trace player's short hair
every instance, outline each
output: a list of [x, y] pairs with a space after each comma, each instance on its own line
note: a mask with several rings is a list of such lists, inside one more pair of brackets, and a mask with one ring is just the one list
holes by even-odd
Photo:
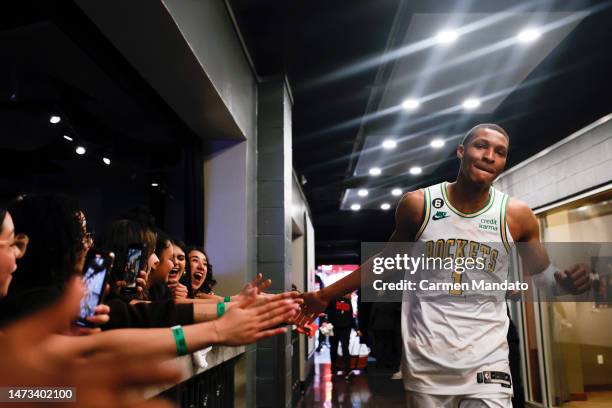
[[476, 134], [479, 130], [486, 129], [492, 130], [500, 133], [505, 136], [509, 143], [510, 139], [508, 133], [500, 126], [496, 124], [488, 123], [483, 124], [479, 124], [470, 129], [465, 135], [462, 140], [460, 144], [465, 146]]

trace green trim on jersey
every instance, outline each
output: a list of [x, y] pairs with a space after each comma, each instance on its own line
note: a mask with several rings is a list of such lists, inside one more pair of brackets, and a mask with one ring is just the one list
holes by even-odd
[[415, 236], [414, 241], [418, 241], [420, 237], [425, 229], [429, 221], [431, 213], [431, 199], [429, 190], [429, 186], [428, 188], [423, 189], [424, 195], [423, 193], [424, 200], [423, 213], [424, 217], [420, 227], [416, 235]]
[[448, 197], [447, 192], [447, 188], [448, 182], [440, 183], [440, 186], [444, 200], [447, 205], [453, 212], [462, 217], [467, 218], [472, 218], [482, 214], [491, 208], [494, 202], [495, 190], [493, 187], [490, 187], [489, 194], [489, 198], [487, 202], [484, 207], [477, 211], [472, 213], [465, 213], [453, 207]]
[[509, 198], [508, 194], [504, 194], [502, 200], [500, 208], [500, 227], [501, 239], [508, 253], [510, 252], [511, 248], [508, 240], [507, 231], [507, 209]]

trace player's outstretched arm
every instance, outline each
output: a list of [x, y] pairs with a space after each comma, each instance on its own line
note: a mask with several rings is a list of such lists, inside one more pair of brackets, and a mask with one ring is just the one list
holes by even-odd
[[[329, 302], [334, 299], [356, 290], [360, 288], [362, 278], [361, 273], [362, 269], [371, 270], [373, 261], [371, 257], [362, 265], [344, 278], [316, 292], [308, 292], [303, 294], [304, 303], [300, 314], [296, 320], [296, 325], [303, 326], [310, 323], [320, 314], [324, 312]], [[395, 218], [396, 224], [395, 229], [388, 242], [406, 242], [413, 241], [416, 233], [418, 230], [423, 218], [424, 194], [422, 190], [409, 192], [404, 195], [398, 204], [396, 211]], [[384, 254], [387, 249], [382, 251]]]

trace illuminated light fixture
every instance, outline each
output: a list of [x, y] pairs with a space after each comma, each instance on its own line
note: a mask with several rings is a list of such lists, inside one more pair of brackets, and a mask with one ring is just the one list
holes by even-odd
[[389, 203], [384, 203], [382, 204], [381, 204], [380, 208], [385, 211], [390, 209], [391, 207]]
[[396, 188], [392, 190], [391, 193], [394, 196], [400, 196], [402, 194], [402, 190], [398, 188]]
[[377, 167], [374, 167], [369, 169], [369, 174], [373, 176], [377, 176], [381, 174], [381, 169]]
[[73, 138], [67, 135], [63, 135], [63, 138], [68, 141], [72, 142], [73, 140]]
[[382, 146], [383, 148], [388, 150], [393, 149], [397, 147], [397, 142], [393, 140], [389, 139], [383, 141]]
[[111, 160], [109, 158], [105, 157], [103, 157], [102, 160], [104, 164], [109, 165], [111, 164]]
[[540, 38], [541, 34], [539, 30], [533, 29], [523, 29], [517, 36], [518, 41], [522, 42], [523, 43], [530, 43], [535, 41]]
[[158, 187], [160, 185], [158, 183], [154, 182], [150, 184], [152, 185], [150, 186], [154, 187]]
[[446, 30], [439, 32], [436, 36], [437, 43], [446, 44], [452, 43], [456, 41], [458, 37], [458, 33], [456, 31], [450, 30]]
[[350, 206], [351, 210], [355, 211], [359, 211], [361, 209], [361, 205], [359, 204], [353, 204]]
[[84, 155], [86, 153], [86, 149], [82, 146], [78, 146], [75, 150], [76, 153], [80, 155]]
[[61, 121], [61, 117], [57, 115], [51, 115], [49, 119], [49, 122], [53, 124], [56, 124], [60, 122]]
[[476, 98], [467, 98], [462, 104], [463, 108], [467, 110], [470, 110], [478, 108], [481, 104], [480, 100]]
[[420, 102], [418, 100], [414, 99], [407, 99], [402, 102], [402, 107], [406, 110], [410, 111], [415, 110], [420, 106]]
[[430, 142], [430, 146], [433, 148], [440, 148], [444, 146], [445, 145], [445, 141], [441, 139], [435, 139]]
[[417, 166], [416, 166], [409, 168], [409, 173], [413, 175], [417, 175], [422, 173], [422, 168]]
[[360, 197], [364, 197], [368, 196], [369, 193], [367, 189], [360, 189], [359, 191], [358, 189], [358, 194]]

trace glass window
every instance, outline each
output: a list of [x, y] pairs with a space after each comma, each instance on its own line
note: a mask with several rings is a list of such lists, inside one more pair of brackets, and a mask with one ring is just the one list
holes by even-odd
[[[612, 258], [609, 263], [601, 260], [590, 266], [597, 277], [594, 284], [594, 302], [558, 302], [546, 304], [550, 323], [548, 328], [550, 339], [552, 373], [550, 385], [553, 391], [553, 404], [558, 405], [574, 406], [571, 401], [586, 399], [612, 405], [612, 344], [612, 295]], [[539, 215], [543, 240], [547, 242], [612, 242], [612, 189], [604, 193], [571, 203]]]

